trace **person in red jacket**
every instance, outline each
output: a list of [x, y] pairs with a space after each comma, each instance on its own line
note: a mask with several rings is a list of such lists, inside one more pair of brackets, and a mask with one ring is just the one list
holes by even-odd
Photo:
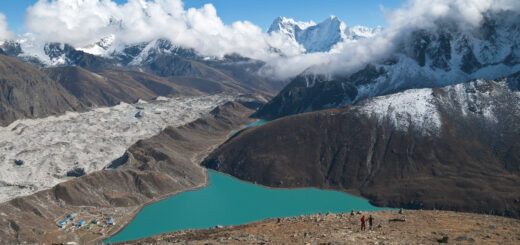
[[366, 221], [365, 216], [362, 216], [361, 221], [361, 230], [365, 230], [366, 228], [366, 224], [365, 226]]

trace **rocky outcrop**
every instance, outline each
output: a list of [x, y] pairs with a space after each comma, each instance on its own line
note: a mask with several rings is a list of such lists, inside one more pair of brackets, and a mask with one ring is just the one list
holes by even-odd
[[262, 126], [245, 130], [221, 146], [204, 161], [203, 165], [216, 170], [228, 173], [241, 179], [275, 187], [314, 187], [336, 189], [362, 195], [378, 206], [403, 207], [417, 209], [442, 209], [496, 214], [520, 218], [520, 191], [517, 187], [520, 183], [519, 155], [520, 123], [520, 93], [518, 89], [520, 74], [498, 81], [478, 80], [463, 84], [437, 89], [411, 90], [387, 96], [373, 98], [351, 106], [286, 117], [272, 121]]
[[[0, 242], [4, 244], [21, 243], [61, 243], [71, 241], [83, 243], [92, 243], [112, 235], [129, 222], [142, 206], [190, 189], [201, 188], [206, 185], [206, 174], [204, 169], [198, 166], [198, 162], [212, 149], [227, 139], [228, 135], [243, 125], [252, 122], [248, 117], [253, 111], [236, 102], [230, 102], [216, 108], [209, 116], [177, 128], [167, 127], [162, 133], [147, 140], [142, 140], [133, 145], [114, 167], [116, 169], [108, 169], [88, 174], [60, 184], [49, 190], [42, 191], [29, 196], [17, 198], [0, 205], [0, 225], [5, 228], [0, 231]], [[88, 222], [96, 216], [105, 227], [100, 232], [86, 229], [59, 229], [56, 224], [69, 212], [76, 212], [78, 219], [84, 219]], [[106, 226], [102, 218], [110, 215], [117, 221], [115, 226]]]
[[47, 116], [61, 114], [67, 111], [80, 111], [85, 109], [84, 105], [71, 95], [59, 84], [52, 80], [44, 73], [35, 68], [10, 57], [0, 55], [0, 126], [6, 126], [12, 122], [20, 118], [34, 118]]

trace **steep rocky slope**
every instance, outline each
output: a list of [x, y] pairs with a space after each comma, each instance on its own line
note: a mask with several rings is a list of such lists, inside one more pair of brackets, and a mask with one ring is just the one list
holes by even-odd
[[[269, 103], [256, 114], [259, 118], [272, 119], [293, 114], [335, 107], [354, 103], [366, 98], [392, 93], [406, 89], [440, 87], [465, 82], [475, 78], [496, 79], [520, 71], [520, 54], [518, 50], [520, 43], [520, 13], [511, 11], [490, 11], [483, 14], [484, 18], [476, 27], [461, 26], [454, 20], [437, 19], [430, 26], [409, 28], [388, 33], [384, 32], [380, 35], [393, 35], [385, 45], [392, 46], [388, 50], [374, 57], [372, 61], [356, 65], [355, 57], [344, 57], [322, 66], [312, 67], [294, 79]], [[371, 49], [378, 45], [377, 36], [372, 44], [369, 40], [358, 48]], [[339, 69], [344, 62], [348, 68]], [[322, 74], [329, 70], [331, 74]]]
[[85, 109], [85, 106], [72, 96], [59, 84], [52, 80], [44, 73], [35, 68], [21, 62], [13, 58], [11, 58], [0, 54], [0, 126], [5, 126], [19, 118], [33, 118], [51, 115], [61, 114], [67, 111], [76, 111]]
[[[112, 235], [128, 223], [143, 205], [171, 196], [179, 192], [202, 187], [206, 184], [206, 173], [197, 163], [213, 148], [224, 141], [232, 132], [251, 121], [248, 117], [253, 111], [236, 102], [230, 102], [217, 108], [207, 117], [177, 128], [167, 127], [162, 133], [147, 140], [140, 141], [130, 148], [126, 154], [108, 169], [92, 173], [60, 184], [51, 189], [39, 192], [30, 196], [17, 198], [0, 205], [0, 240], [2, 244], [23, 243], [59, 243], [74, 241], [81, 243], [92, 243]], [[76, 222], [84, 218], [88, 223], [96, 217], [101, 222], [90, 229], [83, 228], [77, 229], [70, 225], [60, 230], [56, 224], [70, 212], [77, 213]], [[116, 226], [106, 226], [106, 216], [112, 216], [116, 222]]]
[[225, 143], [205, 160], [203, 165], [232, 175], [245, 180], [275, 187], [314, 187], [337, 189], [364, 196], [376, 205], [396, 207], [456, 210], [520, 217], [520, 154], [520, 86], [520, 73], [497, 81], [482, 80], [436, 89], [417, 89], [366, 100], [356, 105], [281, 118], [259, 127], [246, 130]]
[[[121, 244], [242, 244], [438, 244], [446, 236], [448, 244], [518, 244], [520, 240], [520, 221], [501, 217], [475, 214], [438, 211], [406, 211], [404, 215], [399, 214], [395, 211], [385, 211], [381, 212], [362, 212], [364, 216], [372, 215], [374, 219], [374, 229], [360, 232], [360, 215], [340, 214], [326, 214], [266, 220], [244, 225], [202, 230], [191, 230], [168, 233], [136, 241], [126, 242]], [[406, 221], [389, 221], [395, 219], [400, 219], [404, 217]]]

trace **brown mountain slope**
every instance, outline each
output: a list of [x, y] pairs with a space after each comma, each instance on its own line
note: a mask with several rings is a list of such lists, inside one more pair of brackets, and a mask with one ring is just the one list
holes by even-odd
[[[315, 187], [337, 189], [364, 196], [375, 205], [419, 209], [445, 209], [497, 214], [520, 218], [520, 154], [520, 86], [520, 74], [498, 82], [481, 80], [440, 89], [419, 90], [371, 99], [354, 106], [315, 112], [278, 119], [260, 127], [248, 129], [228, 141], [211, 154], [202, 164], [208, 167], [228, 173], [244, 180], [277, 187]], [[436, 115], [440, 116], [438, 130], [436, 124]]]
[[85, 108], [79, 101], [72, 96], [60, 85], [49, 78], [46, 74], [31, 66], [10, 57], [0, 55], [0, 126], [6, 126], [12, 122], [20, 118], [34, 118], [60, 114], [69, 111], [74, 111], [81, 110]]
[[[169, 127], [159, 134], [149, 139], [140, 141], [133, 145], [121, 159], [114, 164], [115, 169], [109, 169], [92, 173], [60, 184], [49, 190], [42, 191], [29, 196], [17, 198], [0, 205], [0, 244], [35, 243], [60, 243], [75, 241], [81, 244], [92, 244], [112, 235], [131, 221], [138, 211], [145, 205], [187, 190], [204, 187], [206, 183], [206, 172], [198, 164], [211, 150], [223, 142], [235, 130], [252, 121], [249, 116], [253, 111], [236, 102], [230, 102], [215, 109], [210, 116], [177, 128]], [[59, 229], [56, 224], [71, 212], [77, 213], [75, 223], [84, 218], [88, 223], [96, 217], [101, 221], [91, 229], [74, 229], [69, 223], [66, 228]], [[116, 226], [107, 226], [104, 218], [111, 215], [116, 221]]]
[[133, 103], [140, 99], [149, 100], [153, 99], [159, 96], [186, 95], [194, 95], [203, 93], [192, 89], [185, 89], [179, 86], [169, 82], [165, 79], [144, 73], [131, 71], [120, 71], [106, 70], [99, 73], [95, 73], [82, 68], [69, 66], [70, 67], [61, 67], [47, 68], [43, 70], [51, 78], [58, 82], [80, 101], [89, 106], [110, 106], [118, 104], [120, 102]]
[[157, 76], [147, 73], [137, 71], [119, 70], [106, 70], [95, 73], [76, 66], [45, 68], [43, 70], [48, 76], [61, 84], [71, 94], [88, 106], [110, 106], [118, 104], [120, 102], [133, 103], [140, 99], [148, 100], [153, 99], [159, 96], [186, 96], [210, 94], [225, 92], [232, 93], [264, 93], [270, 90], [258, 90], [243, 85], [216, 69], [207, 67], [202, 64], [198, 63], [193, 66], [203, 66], [205, 67], [199, 76], [184, 76], [162, 77]]

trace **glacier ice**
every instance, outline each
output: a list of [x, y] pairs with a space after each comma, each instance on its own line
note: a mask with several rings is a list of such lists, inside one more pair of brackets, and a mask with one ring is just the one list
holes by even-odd
[[[67, 171], [77, 168], [83, 168], [88, 173], [102, 169], [112, 161], [122, 156], [127, 148], [140, 139], [145, 139], [159, 133], [167, 126], [180, 126], [203, 116], [210, 112], [216, 106], [232, 100], [235, 96], [229, 95], [210, 95], [212, 96], [163, 98], [147, 102], [141, 100], [135, 104], [122, 103], [114, 107], [98, 108], [84, 113], [70, 112], [60, 116], [55, 116], [39, 119], [29, 119], [19, 120], [6, 127], [0, 128], [0, 203], [16, 197], [30, 194], [53, 186], [70, 178], [66, 176]], [[22, 165], [17, 165], [14, 161], [23, 161]]]

